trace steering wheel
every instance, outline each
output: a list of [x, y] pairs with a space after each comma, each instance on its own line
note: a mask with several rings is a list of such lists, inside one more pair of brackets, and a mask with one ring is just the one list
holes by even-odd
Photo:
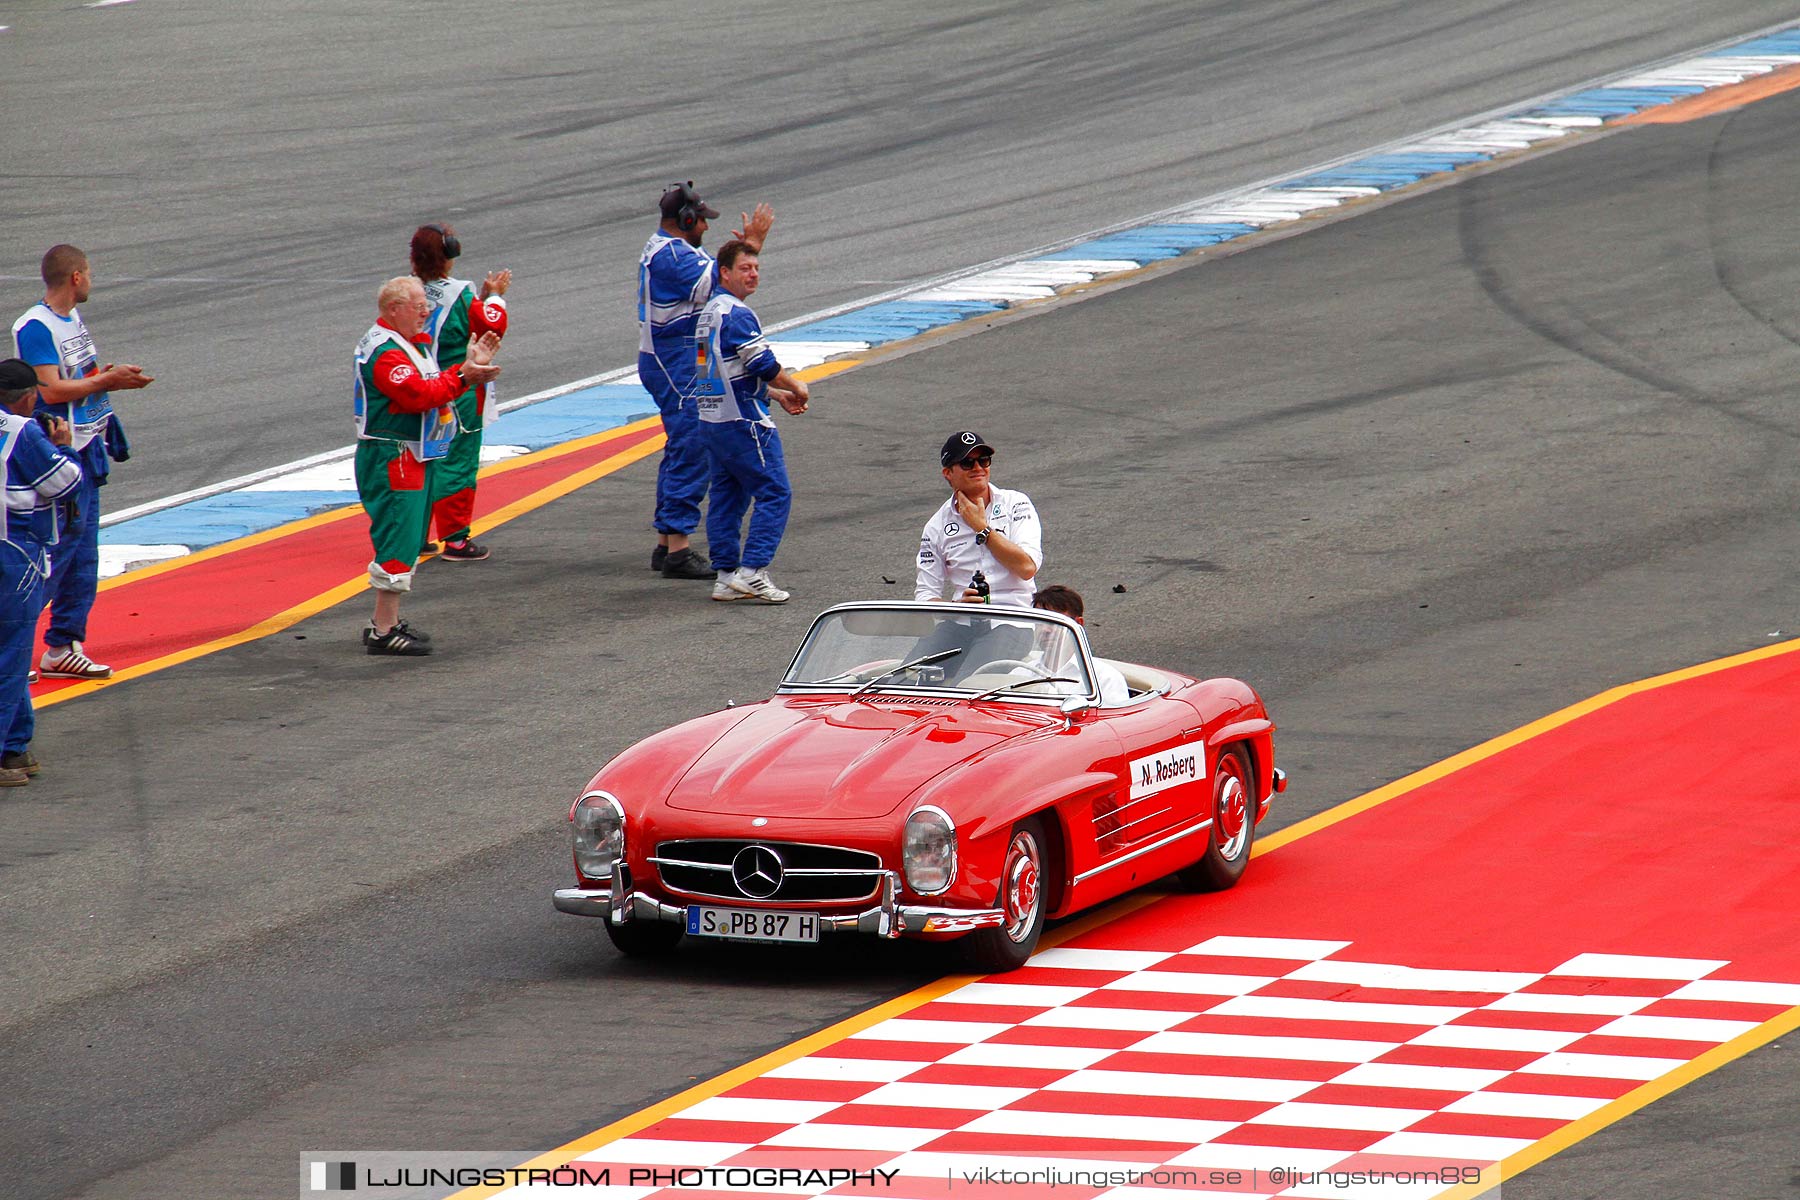
[[1000, 669], [1023, 669], [1029, 672], [1041, 672], [1041, 665], [1022, 660], [1009, 658], [992, 660], [983, 664], [970, 674], [982, 674], [993, 673]]

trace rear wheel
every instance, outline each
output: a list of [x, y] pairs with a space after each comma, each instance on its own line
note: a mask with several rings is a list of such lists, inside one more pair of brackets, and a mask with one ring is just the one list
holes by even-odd
[[977, 970], [988, 973], [1015, 970], [1031, 957], [1041, 935], [1045, 919], [1046, 853], [1047, 840], [1041, 818], [1033, 817], [1016, 824], [1008, 843], [1002, 869], [998, 906], [1004, 914], [1004, 923], [998, 927], [977, 930], [964, 939], [968, 958]]
[[634, 920], [623, 924], [615, 924], [607, 920], [605, 928], [614, 945], [624, 954], [631, 957], [659, 957], [671, 951], [683, 937], [684, 930], [681, 925], [659, 921]]
[[1241, 748], [1234, 746], [1222, 751], [1214, 773], [1212, 825], [1205, 854], [1196, 862], [1177, 873], [1184, 886], [1196, 891], [1217, 891], [1232, 887], [1241, 878], [1248, 863], [1254, 838], [1255, 801], [1249, 764]]

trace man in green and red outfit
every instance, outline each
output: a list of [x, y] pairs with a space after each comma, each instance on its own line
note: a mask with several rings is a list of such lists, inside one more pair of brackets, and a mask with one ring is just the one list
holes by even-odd
[[[464, 362], [470, 340], [489, 333], [504, 337], [509, 319], [503, 297], [510, 284], [511, 272], [505, 269], [487, 274], [478, 289], [472, 282], [451, 277], [451, 261], [462, 253], [454, 228], [444, 223], [429, 223], [416, 230], [409, 247], [413, 272], [422, 282], [433, 309], [427, 325], [436, 362], [445, 370]], [[483, 430], [495, 403], [492, 387], [472, 386], [456, 400], [457, 430], [446, 455], [433, 467], [432, 508], [438, 535], [444, 543], [440, 558], [445, 561], [479, 561], [489, 557], [490, 550], [470, 540]]]
[[374, 618], [361, 637], [369, 654], [415, 656], [431, 654], [430, 638], [399, 619], [400, 596], [409, 589], [431, 515], [430, 477], [456, 433], [455, 401], [469, 389], [491, 382], [500, 372], [491, 362], [500, 340], [490, 332], [469, 342], [466, 362], [441, 370], [432, 353], [432, 339], [424, 329], [433, 309], [418, 278], [403, 276], [388, 280], [377, 293], [380, 318], [360, 340], [355, 351], [356, 483], [369, 518], [374, 554], [367, 571], [376, 594]]

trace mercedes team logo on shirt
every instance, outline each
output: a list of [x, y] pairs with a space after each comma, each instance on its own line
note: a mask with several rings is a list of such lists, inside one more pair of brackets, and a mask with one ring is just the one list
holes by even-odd
[[768, 899], [779, 890], [783, 877], [783, 862], [775, 850], [763, 845], [749, 845], [737, 853], [732, 864], [733, 879], [742, 894], [752, 899]]

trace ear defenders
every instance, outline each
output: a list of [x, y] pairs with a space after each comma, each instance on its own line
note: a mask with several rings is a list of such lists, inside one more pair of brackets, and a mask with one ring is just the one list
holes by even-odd
[[669, 190], [679, 193], [680, 205], [676, 211], [675, 216], [678, 226], [683, 232], [691, 232], [701, 219], [699, 209], [702, 202], [693, 189], [692, 180], [685, 183], [672, 184]]
[[442, 240], [444, 256], [448, 259], [454, 259], [460, 256], [461, 250], [460, 242], [456, 235], [449, 233], [443, 225], [438, 223], [429, 223], [422, 228], [438, 232]]

